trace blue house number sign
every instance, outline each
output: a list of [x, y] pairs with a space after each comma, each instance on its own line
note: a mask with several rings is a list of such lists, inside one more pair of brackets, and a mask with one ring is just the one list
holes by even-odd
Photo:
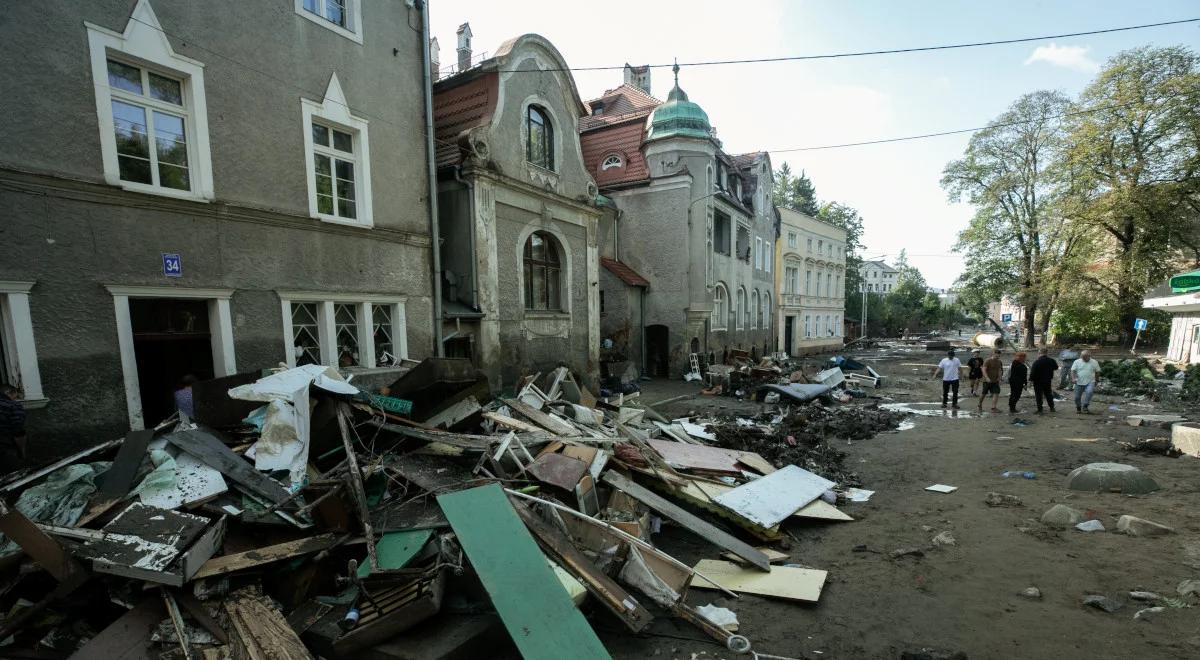
[[177, 253], [162, 253], [162, 267], [164, 276], [171, 277], [182, 277], [182, 264], [180, 255]]

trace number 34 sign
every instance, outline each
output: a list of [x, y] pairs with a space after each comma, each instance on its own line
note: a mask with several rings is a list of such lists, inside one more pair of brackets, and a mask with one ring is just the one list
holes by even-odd
[[182, 262], [179, 253], [162, 253], [162, 265], [163, 275], [169, 277], [182, 277]]

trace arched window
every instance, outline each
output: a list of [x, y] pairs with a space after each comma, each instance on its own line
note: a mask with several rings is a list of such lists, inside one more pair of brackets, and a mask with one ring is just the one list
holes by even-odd
[[618, 154], [611, 154], [604, 159], [601, 165], [601, 171], [607, 170], [609, 169], [622, 167], [624, 163], [623, 159]]
[[726, 289], [723, 284], [717, 283], [714, 289], [714, 302], [712, 324], [713, 330], [723, 330], [727, 328], [728, 314], [728, 298]]
[[733, 308], [733, 318], [734, 328], [741, 330], [745, 328], [746, 298], [746, 291], [743, 287], [738, 287], [738, 298], [737, 303]]
[[770, 306], [771, 304], [769, 295], [764, 294], [762, 301], [763, 315], [763, 328], [770, 328]]
[[525, 244], [524, 251], [524, 290], [525, 308], [532, 310], [561, 310], [561, 263], [556, 239], [546, 232], [538, 231], [530, 235]]
[[549, 170], [554, 170], [554, 144], [553, 127], [546, 112], [537, 106], [532, 105], [527, 108], [527, 159], [530, 163]]
[[758, 329], [760, 318], [759, 311], [759, 295], [758, 290], [753, 290], [751, 294], [751, 304], [748, 310], [749, 326], [752, 329]]

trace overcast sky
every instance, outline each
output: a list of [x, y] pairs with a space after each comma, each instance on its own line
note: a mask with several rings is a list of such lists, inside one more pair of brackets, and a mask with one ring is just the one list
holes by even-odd
[[[1200, 23], [1101, 35], [948, 51], [795, 62], [684, 67], [680, 85], [708, 114], [728, 153], [769, 150], [776, 168], [785, 161], [810, 175], [822, 201], [839, 201], [858, 208], [865, 219], [865, 257], [892, 260], [903, 247], [933, 287], [949, 287], [961, 270], [961, 259], [950, 250], [972, 212], [971, 207], [950, 204], [938, 183], [943, 166], [963, 153], [969, 134], [888, 144], [815, 151], [783, 150], [984, 126], [1021, 94], [1043, 88], [1078, 93], [1108, 57], [1124, 49], [1147, 44], [1200, 46]], [[469, 20], [476, 51], [492, 51], [507, 38], [534, 31], [553, 41], [572, 67], [756, 58], [900, 48], [1060, 34], [1200, 17], [1197, 0], [1103, 1], [912, 2], [817, 0], [743, 0], [739, 2], [642, 0], [611, 0], [601, 3], [572, 0], [431, 0], [432, 32], [440, 41], [443, 64], [455, 62], [456, 27]], [[622, 82], [620, 70], [575, 73], [580, 94], [586, 101]], [[667, 68], [652, 70], [653, 95], [664, 99], [673, 82]]]

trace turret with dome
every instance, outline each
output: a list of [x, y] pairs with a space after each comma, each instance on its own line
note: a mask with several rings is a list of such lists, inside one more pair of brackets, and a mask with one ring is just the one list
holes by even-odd
[[711, 139], [712, 129], [707, 114], [699, 105], [689, 100], [687, 94], [680, 88], [678, 78], [680, 68], [677, 62], [673, 68], [676, 83], [668, 96], [667, 101], [658, 106], [647, 119], [646, 142], [671, 137], [686, 137], [704, 139]]

